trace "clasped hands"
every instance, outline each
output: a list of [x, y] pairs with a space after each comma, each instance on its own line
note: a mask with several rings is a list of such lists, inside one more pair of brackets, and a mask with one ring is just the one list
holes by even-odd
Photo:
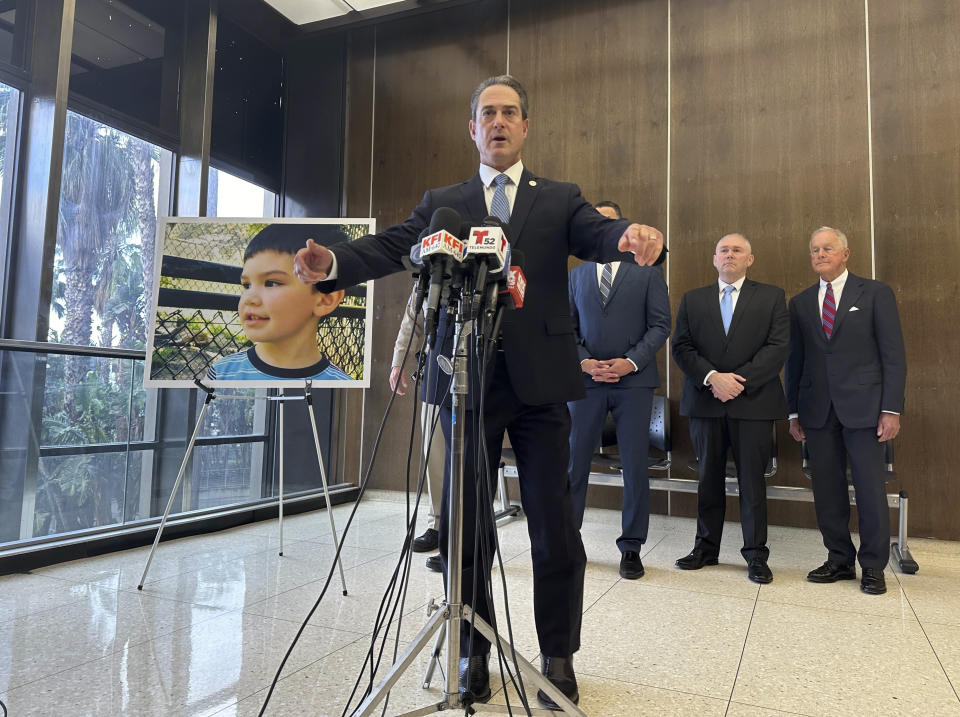
[[581, 367], [584, 373], [590, 375], [595, 382], [604, 383], [618, 383], [621, 377], [634, 371], [634, 366], [630, 361], [624, 358], [614, 358], [605, 360], [587, 359], [581, 362]]
[[714, 372], [706, 382], [710, 385], [713, 396], [724, 403], [737, 397], [743, 392], [746, 379], [741, 375], [734, 373], [726, 373]]

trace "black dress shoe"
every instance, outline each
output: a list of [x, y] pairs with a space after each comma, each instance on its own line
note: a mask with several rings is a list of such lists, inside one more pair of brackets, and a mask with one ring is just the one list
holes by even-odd
[[748, 578], [755, 583], [764, 584], [772, 583], [773, 575], [765, 560], [755, 558], [748, 563]]
[[432, 528], [428, 528], [423, 534], [415, 538], [412, 542], [412, 551], [418, 553], [429, 552], [438, 549], [438, 531]]
[[622, 555], [619, 568], [619, 573], [622, 578], [630, 580], [634, 580], [643, 577], [645, 571], [639, 553], [635, 551], [625, 551]]
[[[572, 662], [572, 656], [564, 657], [557, 657], [541, 656], [541, 673], [574, 704], [579, 703], [579, 693]], [[542, 690], [538, 690], [537, 697], [542, 706], [550, 710], [561, 710], [560, 706]]]
[[468, 658], [461, 657], [459, 661], [459, 692], [461, 700], [464, 705], [485, 702], [490, 698], [491, 694], [488, 663], [490, 654], [474, 655]]
[[437, 554], [427, 558], [425, 562], [427, 569], [434, 572], [441, 573], [443, 570], [441, 559], [439, 554]]
[[873, 568], [862, 568], [861, 591], [867, 594], [876, 595], [884, 594], [886, 592], [885, 577], [884, 579], [883, 569]]
[[700, 547], [695, 547], [688, 555], [679, 559], [675, 563], [676, 567], [685, 570], [697, 570], [707, 565], [718, 565], [718, 559], [716, 556], [710, 557]]
[[856, 572], [854, 566], [842, 566], [834, 563], [828, 560], [823, 565], [816, 569], [809, 572], [807, 576], [808, 581], [816, 583], [832, 583], [841, 580], [852, 580], [856, 578]]

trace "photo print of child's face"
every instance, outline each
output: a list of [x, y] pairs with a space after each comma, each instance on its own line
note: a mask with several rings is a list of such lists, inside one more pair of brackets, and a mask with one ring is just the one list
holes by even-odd
[[254, 343], [268, 342], [282, 343], [306, 336], [313, 336], [316, 332], [316, 320], [330, 313], [341, 302], [343, 291], [326, 294], [299, 280], [293, 273], [293, 255], [267, 250], [252, 256], [245, 262], [241, 279], [242, 293], [237, 307], [245, 335]]
[[236, 388], [280, 388], [308, 380], [313, 387], [368, 387], [372, 338], [372, 282], [337, 291], [321, 291], [317, 285], [302, 282], [294, 273], [294, 256], [310, 239], [332, 248], [376, 231], [373, 219], [235, 219], [215, 217], [188, 218], [172, 217], [159, 221], [145, 387], [194, 387], [199, 380], [203, 385]]

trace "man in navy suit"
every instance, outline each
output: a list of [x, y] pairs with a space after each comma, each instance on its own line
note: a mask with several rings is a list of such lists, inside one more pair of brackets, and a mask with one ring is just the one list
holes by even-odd
[[779, 373], [785, 361], [789, 334], [789, 319], [783, 289], [749, 280], [745, 275], [754, 262], [751, 246], [741, 234], [729, 234], [718, 242], [713, 260], [720, 281], [684, 294], [678, 314], [673, 344], [673, 357], [685, 375], [680, 410], [681, 415], [689, 416], [691, 436], [699, 462], [697, 537], [692, 552], [676, 561], [677, 568], [690, 570], [717, 564], [726, 504], [725, 479], [727, 450], [732, 449], [740, 490], [740, 506], [743, 547], [741, 552], [748, 565], [748, 579], [761, 584], [773, 581], [768, 564], [766, 496], [764, 472], [771, 457], [773, 422], [786, 416], [786, 403]]
[[[615, 422], [623, 476], [622, 533], [616, 542], [621, 554], [619, 573], [624, 579], [639, 579], [644, 573], [640, 552], [647, 537], [649, 519], [648, 442], [653, 392], [660, 382], [655, 354], [669, 336], [671, 319], [667, 287], [659, 269], [616, 261], [603, 264], [587, 262], [576, 267], [569, 273], [570, 310], [577, 342], [586, 397], [568, 404], [571, 417], [570, 452], [570, 483], [577, 525], [582, 526], [591, 460], [600, 441], [607, 413], [611, 412]], [[619, 207], [611, 202], [601, 202], [595, 205], [599, 213], [618, 220], [621, 216]]]
[[[791, 435], [798, 441], [806, 440], [809, 453], [817, 520], [828, 555], [826, 563], [807, 574], [810, 582], [827, 583], [856, 578], [855, 558], [862, 567], [861, 590], [868, 594], [883, 594], [886, 590], [883, 572], [889, 557], [890, 526], [885, 487], [882, 443], [898, 435], [904, 404], [906, 369], [905, 350], [894, 292], [886, 284], [854, 275], [845, 268], [850, 254], [846, 236], [839, 230], [824, 226], [813, 233], [810, 242], [811, 263], [821, 280], [796, 296], [790, 302], [791, 337], [786, 368], [786, 383]], [[850, 508], [846, 472], [849, 463], [858, 507], [860, 550], [855, 550], [849, 530]]]
[[[504, 74], [481, 82], [473, 92], [468, 129], [479, 153], [480, 171], [465, 182], [427, 191], [407, 220], [380, 233], [336, 246], [333, 252], [309, 240], [297, 258], [298, 276], [328, 291], [403, 270], [402, 262], [437, 208], [450, 207], [475, 226], [491, 213], [503, 220], [512, 246], [524, 254], [527, 288], [523, 309], [504, 313], [499, 349], [488, 370], [483, 417], [488, 468], [498, 466], [505, 431], [515, 451], [531, 545], [534, 579], [534, 605], [543, 674], [573, 702], [579, 697], [571, 656], [580, 646], [585, 552], [573, 516], [567, 472], [570, 418], [566, 403], [583, 395], [567, 292], [567, 257], [571, 254], [590, 261], [626, 260], [647, 266], [663, 260], [663, 235], [652, 227], [604, 217], [585, 201], [576, 185], [542, 178], [524, 167], [519, 157], [529, 127], [526, 90], [513, 78]], [[463, 598], [488, 623], [492, 612], [486, 597], [495, 531], [491, 520], [482, 527], [481, 564], [474, 569], [474, 517], [479, 515], [474, 461], [468, 459], [464, 465], [462, 574]], [[490, 643], [464, 623], [461, 633], [460, 688], [462, 702], [484, 701], [490, 697], [488, 662]], [[465, 456], [477, 455], [471, 423], [478, 424], [477, 411], [468, 411]], [[440, 550], [446, 564], [448, 512], [443, 512], [440, 529]], [[440, 411], [450, 456], [450, 406]], [[542, 690], [537, 696], [546, 707], [557, 707]], [[443, 505], [448, 506], [448, 480], [444, 481]], [[475, 571], [479, 579], [479, 592], [472, 593]], [[445, 313], [437, 334], [445, 335]]]

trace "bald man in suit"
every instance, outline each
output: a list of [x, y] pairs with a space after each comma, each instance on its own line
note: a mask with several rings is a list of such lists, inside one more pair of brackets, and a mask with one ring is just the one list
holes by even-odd
[[743, 542], [742, 554], [747, 563], [749, 580], [760, 584], [772, 582], [773, 576], [768, 564], [766, 496], [764, 471], [771, 457], [773, 422], [786, 417], [786, 403], [779, 375], [786, 357], [789, 323], [784, 292], [780, 288], [750, 280], [746, 275], [754, 260], [750, 243], [740, 234], [728, 234], [718, 242], [713, 259], [720, 280], [684, 295], [677, 317], [672, 356], [685, 375], [679, 413], [690, 417], [690, 433], [699, 461], [697, 534], [693, 551], [675, 562], [678, 569], [693, 570], [718, 563], [726, 503], [725, 481], [727, 452], [731, 449], [737, 469]]

